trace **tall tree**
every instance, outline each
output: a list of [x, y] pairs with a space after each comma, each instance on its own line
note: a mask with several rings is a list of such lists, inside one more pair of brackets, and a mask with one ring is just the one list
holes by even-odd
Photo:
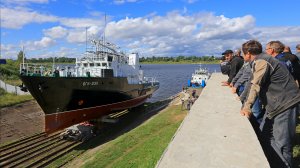
[[17, 60], [20, 64], [23, 60], [23, 51], [21, 51], [18, 53]]

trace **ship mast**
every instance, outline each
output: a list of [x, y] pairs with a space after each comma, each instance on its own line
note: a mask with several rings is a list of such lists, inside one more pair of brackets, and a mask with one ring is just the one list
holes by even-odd
[[22, 47], [22, 57], [23, 67], [21, 68], [25, 69], [25, 63], [24, 65], [25, 61], [25, 57], [24, 48], [24, 44]]
[[104, 29], [103, 36], [103, 40], [104, 46], [106, 44], [105, 39], [106, 41], [105, 37], [106, 39], [105, 35], [106, 27], [106, 21], [107, 23], [106, 16], [106, 12], [105, 15], [105, 20]]
[[87, 57], [87, 27], [85, 27], [86, 31], [86, 51], [85, 52]]

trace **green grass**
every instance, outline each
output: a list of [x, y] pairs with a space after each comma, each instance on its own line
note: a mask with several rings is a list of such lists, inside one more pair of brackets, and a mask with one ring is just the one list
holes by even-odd
[[[295, 167], [300, 167], [300, 124], [298, 124], [296, 128], [296, 132], [295, 145], [293, 149], [294, 167], [297, 168]], [[300, 123], [300, 118], [298, 118], [298, 123]]]
[[9, 93], [4, 92], [4, 90], [0, 88], [0, 108], [1, 108], [14, 105], [30, 100], [33, 100], [33, 97], [30, 95], [17, 95]]
[[[179, 106], [171, 106], [147, 121], [128, 132], [121, 135], [114, 135], [115, 140], [106, 139], [106, 137], [111, 137], [112, 132], [115, 132], [114, 128], [110, 128], [107, 132], [100, 135], [70, 152], [49, 165], [48, 167], [59, 167], [67, 161], [76, 158], [76, 165], [67, 165], [67, 167], [118, 167], [154, 167], [176, 131], [187, 113], [186, 111], [181, 111]], [[152, 104], [145, 104], [142, 108], [151, 109], [160, 103], [160, 102]], [[100, 145], [102, 149], [98, 149], [94, 152], [90, 152], [80, 155], [88, 150], [98, 148]], [[120, 130], [121, 125], [116, 129]]]
[[177, 107], [172, 107], [166, 111], [156, 116], [151, 120], [145, 124], [129, 132], [110, 142], [101, 150], [90, 156], [85, 157], [90, 159], [88, 162], [84, 163], [83, 167], [147, 167], [154, 167], [173, 136], [183, 119], [185, 115], [180, 110], [179, 106], [175, 106]]

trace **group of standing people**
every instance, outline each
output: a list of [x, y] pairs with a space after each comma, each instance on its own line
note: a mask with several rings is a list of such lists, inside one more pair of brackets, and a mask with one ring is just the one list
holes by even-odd
[[248, 117], [256, 132], [271, 167], [293, 167], [292, 158], [293, 143], [295, 138], [297, 121], [300, 111], [300, 43], [296, 47], [296, 55], [292, 54], [290, 48], [279, 41], [271, 41], [266, 44], [264, 53], [261, 43], [256, 40], [251, 40], [242, 44], [242, 48], [234, 52], [231, 50], [227, 50], [223, 53], [224, 59], [221, 65], [222, 74], [228, 74], [229, 77], [227, 81], [222, 82], [222, 86], [230, 86], [233, 93], [237, 93], [242, 103], [240, 114], [244, 116]]

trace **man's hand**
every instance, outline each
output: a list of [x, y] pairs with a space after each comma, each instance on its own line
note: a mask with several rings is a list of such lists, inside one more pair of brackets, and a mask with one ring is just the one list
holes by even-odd
[[227, 81], [223, 81], [221, 86], [229, 86], [229, 83]]
[[236, 93], [237, 92], [237, 88], [233, 87], [232, 88], [232, 93]]
[[243, 108], [240, 112], [240, 114], [243, 116], [247, 116], [245, 117], [250, 118], [252, 114], [252, 112], [244, 109]]

